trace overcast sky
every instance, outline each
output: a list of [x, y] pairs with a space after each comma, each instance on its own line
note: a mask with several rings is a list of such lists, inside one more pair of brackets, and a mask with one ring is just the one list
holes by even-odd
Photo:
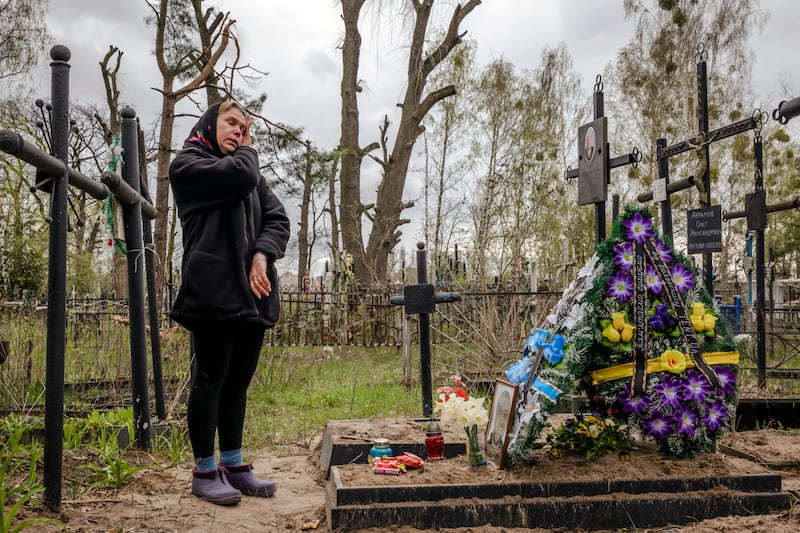
[[[334, 149], [339, 139], [341, 53], [338, 47], [343, 31], [339, 3], [334, 0], [222, 0], [221, 5], [236, 19], [243, 60], [268, 74], [259, 89], [269, 94], [264, 112], [271, 120], [305, 128], [305, 136], [324, 149]], [[500, 56], [520, 69], [536, 69], [543, 47], [565, 43], [583, 80], [584, 92], [590, 96], [596, 76], [614, 59], [619, 49], [632, 37], [632, 23], [624, 19], [622, 0], [485, 0], [464, 21], [461, 28], [478, 41], [478, 61], [481, 66]], [[149, 10], [143, 0], [50, 0], [49, 26], [55, 42], [71, 48], [71, 101], [104, 103], [104, 92], [98, 64], [110, 45], [117, 45], [124, 53], [120, 80], [121, 102], [134, 108], [145, 126], [155, 123], [160, 106], [159, 94], [150, 88], [161, 85], [153, 54], [155, 30], [142, 22]], [[754, 82], [757, 106], [771, 113], [779, 101], [800, 96], [800, 62], [797, 58], [800, 5], [799, 0], [762, 0], [762, 7], [771, 13], [766, 29], [751, 40], [755, 55]], [[366, 88], [360, 97], [362, 144], [373, 141], [384, 113], [396, 120], [396, 104], [402, 97], [405, 48], [398, 25], [383, 22], [379, 34], [364, 27], [360, 74]], [[43, 98], [49, 95], [49, 69], [44, 68], [41, 83]], [[788, 124], [793, 135], [800, 135], [800, 118]], [[185, 134], [179, 130], [174, 137], [178, 144]]]
[[[268, 74], [260, 88], [270, 96], [265, 111], [271, 119], [306, 128], [306, 135], [323, 148], [335, 148], [339, 135], [341, 55], [338, 46], [343, 30], [339, 4], [334, 0], [222, 0], [222, 7], [235, 17], [244, 60]], [[624, 19], [621, 0], [485, 0], [466, 19], [461, 27], [479, 42], [479, 64], [502, 57], [520, 68], [536, 68], [543, 47], [565, 42], [589, 95], [596, 77], [631, 37], [632, 23]], [[74, 101], [104, 100], [98, 63], [112, 43], [124, 51], [121, 80], [122, 100], [136, 109], [145, 123], [152, 121], [160, 106], [159, 94], [150, 89], [160, 83], [152, 51], [154, 30], [144, 25], [143, 19], [149, 12], [143, 0], [50, 0], [49, 26], [56, 42], [68, 46], [72, 52], [71, 96]], [[772, 13], [765, 31], [752, 40], [755, 53], [754, 82], [762, 107], [771, 111], [787, 95], [781, 92], [782, 83], [797, 91], [800, 84], [796, 50], [800, 3], [796, 0], [763, 0], [762, 6]], [[384, 114], [394, 115], [396, 102], [401, 98], [404, 50], [397, 22], [394, 27], [383, 21], [379, 35], [365, 28], [360, 76], [368, 87], [361, 97], [362, 131], [374, 131]], [[48, 79], [44, 78], [43, 87], [49, 90]]]

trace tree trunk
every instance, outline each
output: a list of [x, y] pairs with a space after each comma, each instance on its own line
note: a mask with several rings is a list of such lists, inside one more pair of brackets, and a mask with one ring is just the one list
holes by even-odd
[[[339, 282], [335, 274], [341, 270], [340, 255], [340, 228], [335, 195], [336, 181], [336, 176], [339, 170], [339, 157], [337, 154], [333, 160], [332, 166], [330, 171], [328, 185], [328, 208], [330, 223], [330, 240], [329, 244], [331, 261], [330, 262], [331, 272], [334, 280]], [[334, 284], [331, 290], [339, 290], [338, 284]]]
[[310, 264], [309, 259], [310, 249], [308, 237], [309, 233], [310, 207], [311, 195], [313, 186], [311, 145], [310, 141], [306, 141], [306, 158], [305, 177], [303, 181], [303, 185], [300, 216], [298, 234], [298, 261], [297, 286], [302, 289], [306, 271], [310, 270]]
[[[161, 0], [158, 5], [155, 50], [156, 61], [162, 76], [162, 106], [157, 157], [157, 174], [155, 198], [158, 215], [155, 221], [154, 236], [154, 248], [158, 259], [155, 263], [155, 286], [163, 299], [166, 294], [165, 287], [165, 265], [172, 264], [172, 249], [167, 249], [169, 226], [169, 205], [170, 191], [168, 171], [172, 155], [173, 131], [175, 119], [175, 108], [178, 101], [195, 91], [202, 89], [216, 78], [215, 66], [228, 46], [230, 39], [230, 29], [234, 22], [225, 16], [216, 18], [211, 28], [207, 27], [208, 17], [203, 17], [199, 12], [199, 0], [192, 0], [199, 32], [217, 33], [209, 42], [218, 42], [216, 49], [205, 49], [201, 52], [203, 60], [195, 65], [200, 72], [180, 89], [174, 90], [174, 83], [178, 75], [186, 72], [187, 64], [168, 65], [165, 51], [165, 44], [170, 4], [170, 0]], [[211, 99], [213, 93], [207, 93]]]
[[339, 148], [341, 155], [340, 194], [340, 210], [343, 250], [352, 257], [356, 281], [365, 282], [369, 277], [364, 260], [364, 253], [361, 218], [363, 211], [361, 200], [360, 167], [363, 158], [359, 143], [359, 114], [357, 94], [361, 89], [358, 85], [358, 71], [360, 56], [361, 37], [358, 27], [359, 14], [365, 0], [342, 0], [342, 11], [345, 28], [345, 34], [342, 52], [343, 70], [341, 88], [342, 107], [341, 112], [341, 134]]
[[[171, 264], [172, 250], [167, 251], [170, 188], [168, 172], [172, 154], [173, 132], [177, 99], [172, 91], [173, 78], [164, 77], [162, 106], [157, 158], [156, 195], [156, 202], [157, 216], [154, 229], [154, 245], [156, 257], [160, 258], [154, 262], [155, 270], [155, 286], [163, 299], [165, 292], [165, 264]], [[166, 309], [166, 303], [162, 300], [160, 304], [161, 309]]]

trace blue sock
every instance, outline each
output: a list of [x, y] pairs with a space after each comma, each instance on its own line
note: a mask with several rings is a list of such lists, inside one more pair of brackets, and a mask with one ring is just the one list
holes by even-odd
[[213, 471], [217, 469], [217, 464], [214, 455], [208, 457], [202, 458], [195, 458], [195, 469], [199, 472], [206, 472]]
[[242, 448], [234, 450], [224, 451], [220, 451], [220, 463], [224, 465], [233, 466], [239, 466], [243, 464]]

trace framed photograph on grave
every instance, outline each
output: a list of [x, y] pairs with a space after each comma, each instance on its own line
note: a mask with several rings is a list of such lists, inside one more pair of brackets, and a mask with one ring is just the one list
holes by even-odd
[[497, 379], [494, 386], [494, 393], [486, 433], [486, 455], [499, 466], [503, 466], [509, 442], [509, 434], [512, 430], [516, 405], [518, 397], [518, 388], [505, 380]]

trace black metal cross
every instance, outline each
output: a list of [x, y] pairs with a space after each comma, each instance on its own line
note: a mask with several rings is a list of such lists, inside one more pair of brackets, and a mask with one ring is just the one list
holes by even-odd
[[[701, 207], [711, 207], [711, 192], [709, 154], [709, 144], [756, 128], [760, 123], [759, 118], [760, 112], [746, 119], [709, 131], [707, 73], [706, 64], [707, 52], [701, 42], [696, 56], [697, 62], [696, 72], [698, 93], [698, 133], [695, 137], [667, 146], [665, 139], [658, 139], [656, 149], [659, 178], [663, 180], [664, 196], [660, 200], [662, 220], [662, 235], [672, 237], [672, 218], [670, 194], [695, 186], [699, 190]], [[669, 176], [668, 158], [688, 151], [695, 151], [697, 162], [693, 175], [687, 178], [670, 183]], [[713, 296], [713, 268], [711, 252], [704, 252], [703, 258], [704, 282], [709, 293]], [[638, 195], [638, 201], [644, 203], [653, 200], [654, 192], [650, 191]]]
[[406, 314], [419, 314], [419, 337], [421, 381], [423, 400], [423, 417], [432, 418], [433, 408], [431, 366], [430, 333], [430, 314], [434, 312], [436, 303], [449, 303], [458, 301], [462, 298], [459, 293], [451, 292], [435, 292], [434, 285], [429, 283], [427, 279], [427, 260], [424, 242], [417, 242], [417, 271], [418, 283], [414, 285], [405, 285], [402, 297], [398, 295], [390, 297], [390, 302], [394, 305], [403, 305]]
[[[768, 213], [800, 208], [800, 197], [796, 197], [792, 200], [769, 205], [766, 202], [766, 193], [763, 182], [763, 148], [759, 130], [754, 139], [755, 177], [754, 192], [745, 196], [745, 210], [726, 212], [721, 216], [725, 220], [746, 217], [748, 230], [754, 231], [756, 235], [756, 318], [757, 340], [757, 377], [758, 387], [762, 389], [766, 388], [766, 342], [765, 311], [765, 252], [764, 231], [767, 225], [767, 217]], [[773, 114], [773, 118], [784, 124], [791, 118], [800, 114], [800, 99], [795, 99], [793, 108], [787, 107], [785, 115], [780, 111], [783, 107], [784, 101]]]
[[[46, 355], [46, 374], [44, 456], [44, 504], [54, 512], [60, 512], [62, 493], [62, 460], [64, 413], [64, 368], [65, 356], [67, 233], [70, 228], [67, 213], [69, 184], [77, 187], [98, 200], [104, 200], [112, 191], [122, 203], [125, 214], [125, 235], [131, 249], [143, 249], [141, 227], [142, 215], [155, 219], [156, 209], [139, 195], [138, 154], [135, 113], [130, 107], [122, 111], [123, 173], [122, 179], [110, 172], [101, 183], [82, 174], [68, 164], [69, 118], [69, 77], [71, 52], [66, 46], [56, 45], [50, 51], [52, 105], [47, 105], [48, 119], [41, 124], [51, 153], [46, 153], [14, 131], [0, 129], [0, 149], [37, 168], [37, 181], [31, 192], [39, 190], [50, 193], [50, 210], [47, 217], [49, 227], [49, 242]], [[128, 255], [128, 281], [131, 316], [131, 346], [133, 410], [137, 444], [144, 449], [149, 448], [149, 428], [151, 423], [149, 409], [142, 273], [144, 269], [135, 267], [136, 256]], [[43, 102], [37, 100], [37, 107], [43, 108]]]
[[579, 178], [579, 205], [595, 204], [595, 223], [596, 245], [606, 238], [606, 229], [605, 205], [607, 197], [607, 186], [610, 182], [610, 169], [628, 165], [637, 165], [641, 160], [641, 154], [636, 147], [630, 154], [609, 158], [609, 145], [606, 141], [607, 137], [607, 119], [604, 115], [604, 109], [603, 86], [601, 76], [597, 75], [593, 93], [594, 115], [593, 121], [580, 127], [578, 134], [579, 165], [577, 169], [568, 169], [565, 174], [567, 179]]

